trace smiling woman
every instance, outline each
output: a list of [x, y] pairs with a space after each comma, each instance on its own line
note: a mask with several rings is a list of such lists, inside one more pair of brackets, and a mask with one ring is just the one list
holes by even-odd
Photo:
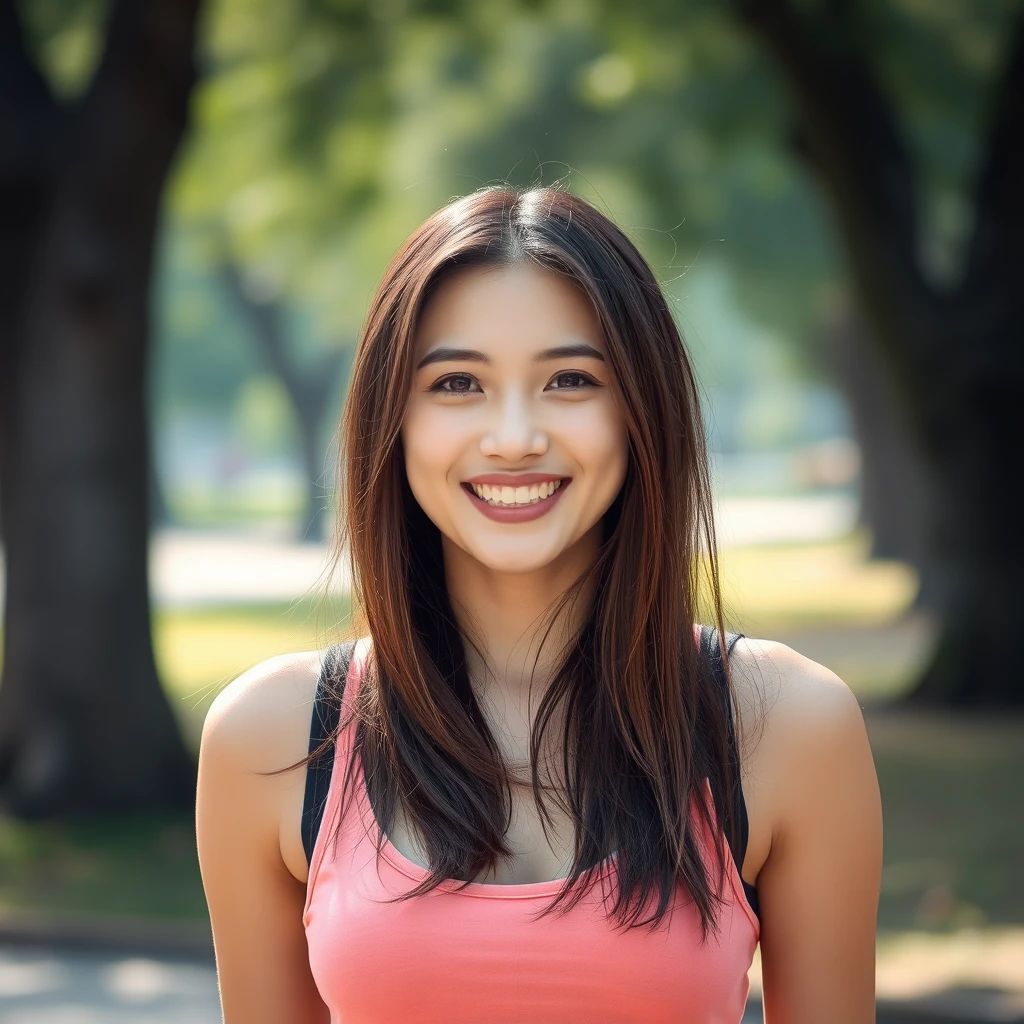
[[[761, 940], [766, 1024], [862, 1024], [873, 1019], [874, 930], [880, 875], [881, 825], [877, 785], [859, 707], [833, 673], [781, 645], [725, 633], [719, 593], [707, 454], [696, 381], [674, 321], [649, 267], [623, 233], [594, 208], [563, 191], [487, 189], [444, 207], [409, 238], [384, 274], [360, 340], [342, 427], [342, 549], [350, 552], [355, 594], [369, 631], [360, 641], [264, 662], [219, 695], [203, 729], [198, 808], [200, 858], [212, 919], [225, 1020], [368, 1022], [732, 1022], [744, 1014], [748, 967]], [[716, 628], [699, 625], [702, 590]]]

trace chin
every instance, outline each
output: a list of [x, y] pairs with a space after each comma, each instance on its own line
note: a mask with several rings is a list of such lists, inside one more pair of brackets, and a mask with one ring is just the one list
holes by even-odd
[[483, 546], [468, 549], [468, 554], [487, 569], [493, 572], [514, 575], [535, 572], [544, 569], [556, 561], [562, 553], [561, 551], [540, 552], [535, 544], [523, 550], [503, 550], [499, 551]]
[[492, 572], [513, 575], [525, 574], [541, 570], [552, 564], [555, 558], [538, 558], [534, 551], [529, 557], [523, 556], [482, 556], [478, 554], [473, 555], [479, 563]]

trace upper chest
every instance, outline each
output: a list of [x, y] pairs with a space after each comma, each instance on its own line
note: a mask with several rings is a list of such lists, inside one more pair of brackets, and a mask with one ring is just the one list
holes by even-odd
[[[527, 884], [563, 878], [570, 872], [574, 854], [574, 827], [571, 817], [553, 794], [545, 803], [546, 815], [542, 815], [529, 784], [511, 786], [510, 822], [504, 839], [512, 855], [509, 861], [499, 861], [488, 874], [474, 881], [496, 884]], [[772, 771], [764, 756], [764, 747], [756, 741], [757, 702], [749, 665], [745, 664], [743, 650], [738, 646], [733, 658], [738, 732], [741, 738], [742, 787], [748, 822], [748, 840], [743, 863], [737, 866], [743, 879], [753, 885], [768, 857], [774, 828], [771, 805]], [[505, 763], [524, 765], [530, 760], [530, 734], [535, 715], [529, 706], [516, 700], [483, 700], [480, 704]], [[300, 831], [306, 772], [297, 771], [287, 775], [291, 781], [282, 789], [279, 837], [282, 857], [292, 875], [304, 884], [309, 874]], [[387, 838], [406, 859], [425, 867], [428, 860], [424, 847], [400, 807], [387, 830]], [[545, 757], [556, 758], [564, 721], [556, 715], [546, 732]]]
[[[545, 801], [545, 815], [538, 807], [526, 767], [530, 762], [530, 735], [535, 717], [525, 699], [501, 698], [485, 698], [479, 704], [505, 764], [520, 766], [520, 781], [512, 785], [509, 809], [510, 820], [504, 839], [512, 855], [508, 862], [500, 861], [486, 874], [473, 881], [492, 884], [526, 884], [562, 878], [570, 873], [574, 856], [574, 823], [553, 792]], [[388, 838], [405, 857], [425, 867], [428, 859], [406, 816], [398, 812], [388, 831]], [[543, 739], [542, 762], [552, 763], [557, 754], [564, 720], [556, 714]], [[551, 774], [541, 769], [541, 784], [553, 784]]]

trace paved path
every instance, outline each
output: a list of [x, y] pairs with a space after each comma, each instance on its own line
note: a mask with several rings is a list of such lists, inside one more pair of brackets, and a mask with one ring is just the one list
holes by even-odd
[[95, 951], [44, 949], [29, 947], [0, 946], [0, 1024], [190, 1024], [222, 1024], [214, 969], [210, 964]]

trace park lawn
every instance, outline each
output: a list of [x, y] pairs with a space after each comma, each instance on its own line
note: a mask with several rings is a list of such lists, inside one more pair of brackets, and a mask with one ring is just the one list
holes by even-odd
[[26, 823], [0, 820], [0, 916], [5, 911], [32, 911], [61, 915], [95, 914], [204, 921], [207, 914], [196, 854], [194, 825], [191, 816], [148, 816], [127, 820], [98, 820], [85, 822]]
[[[913, 575], [900, 564], [864, 563], [864, 542], [856, 536], [833, 544], [726, 550], [721, 565], [729, 625], [751, 635], [782, 640], [837, 671], [863, 699], [885, 807], [885, 867], [879, 923], [882, 930], [947, 929], [967, 924], [1024, 923], [1024, 890], [1016, 883], [1024, 851], [1024, 819], [1009, 812], [1017, 799], [1012, 780], [1024, 778], [1024, 721], [910, 714], [885, 709], [884, 699], [905, 691], [927, 651], [928, 625], [907, 612], [914, 593]], [[205, 914], [191, 819], [166, 819], [50, 825], [0, 822], [0, 907], [203, 919]], [[307, 601], [284, 605], [157, 610], [154, 619], [155, 648], [168, 696], [190, 745], [196, 749], [205, 713], [214, 697], [233, 677], [264, 658], [288, 651], [320, 648], [347, 632], [348, 608], [344, 601], [320, 608]]]
[[912, 712], [869, 706], [865, 717], [879, 779], [884, 811], [884, 862], [878, 928], [888, 933], [912, 928], [941, 930], [1004, 924], [1024, 925], [1024, 890], [1019, 881], [1024, 858], [1024, 817], [1021, 813], [1020, 783], [1024, 776], [1024, 718]]

